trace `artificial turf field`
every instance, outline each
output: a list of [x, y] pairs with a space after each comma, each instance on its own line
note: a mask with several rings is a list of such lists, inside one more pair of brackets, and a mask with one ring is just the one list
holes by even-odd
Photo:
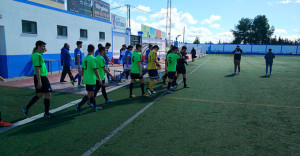
[[[273, 67], [273, 73], [270, 78], [264, 77], [265, 67], [263, 56], [243, 55], [241, 65], [241, 75], [232, 76], [233, 68], [233, 55], [208, 55], [191, 63], [187, 67], [187, 73], [194, 71], [189, 77], [187, 81], [191, 88], [184, 90], [182, 82], [174, 93], [164, 96], [93, 153], [91, 155], [300, 155], [300, 56], [276, 56]], [[72, 107], [55, 113], [56, 117], [50, 120], [40, 119], [0, 134], [0, 155], [81, 155], [112, 132], [124, 122], [152, 101], [166, 90], [166, 86], [159, 82], [155, 88], [157, 94], [149, 98], [140, 97], [140, 88], [136, 82], [134, 93], [138, 96], [134, 99], [129, 99], [129, 86], [124, 87], [112, 92], [108, 93], [109, 98], [114, 99], [115, 103], [103, 105], [104, 109], [98, 112], [93, 112], [86, 104], [83, 108], [83, 113], [79, 116]], [[15, 121], [23, 119], [20, 108], [26, 104], [34, 94], [34, 90], [5, 87], [0, 87], [1, 97], [1, 107], [3, 111], [3, 118], [8, 121]], [[59, 93], [54, 92], [51, 103], [52, 109], [74, 100], [79, 99], [83, 96], [78, 95]], [[43, 112], [43, 104], [41, 99], [30, 111], [30, 116]], [[102, 96], [96, 98], [98, 104], [105, 103]]]

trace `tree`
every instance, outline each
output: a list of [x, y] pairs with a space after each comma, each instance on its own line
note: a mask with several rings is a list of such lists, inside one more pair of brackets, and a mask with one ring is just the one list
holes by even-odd
[[254, 18], [252, 26], [253, 34], [252, 39], [254, 44], [263, 44], [270, 43], [271, 36], [273, 35], [275, 28], [273, 26], [271, 27], [268, 22], [268, 20], [265, 15], [259, 15]]
[[193, 43], [196, 44], [200, 44], [200, 41], [198, 37], [196, 37]]
[[233, 34], [235, 39], [233, 41], [234, 44], [239, 44], [241, 43], [246, 44], [251, 43], [252, 30], [252, 26], [253, 20], [248, 18], [242, 18], [239, 22], [239, 24], [235, 26], [235, 30], [231, 30]]
[[234, 36], [234, 38], [233, 43], [238, 44], [242, 43], [244, 44], [248, 44], [252, 43], [257, 44], [263, 44], [270, 43], [271, 41], [271, 37], [273, 34], [275, 29], [273, 26], [271, 27], [268, 22], [268, 20], [265, 15], [259, 15], [255, 17], [254, 20], [247, 18], [243, 18], [239, 21], [238, 25], [236, 25], [234, 30], [231, 30]]

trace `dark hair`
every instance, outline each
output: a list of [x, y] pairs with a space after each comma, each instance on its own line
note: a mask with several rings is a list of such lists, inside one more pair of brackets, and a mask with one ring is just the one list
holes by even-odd
[[134, 47], [131, 45], [130, 44], [127, 48], [128, 50]]
[[155, 45], [151, 48], [154, 49], [159, 49], [158, 45]]
[[186, 50], [187, 48], [188, 47], [184, 46], [183, 45], [182, 50]]
[[108, 47], [106, 46], [111, 46], [111, 44], [107, 42], [105, 46]]
[[151, 44], [150, 43], [148, 47], [151, 48], [154, 46]]
[[140, 44], [136, 44], [136, 49], [141, 48], [143, 46]]
[[123, 44], [122, 47], [126, 47], [126, 44]]
[[77, 46], [83, 43], [82, 41], [77, 41], [76, 44]]
[[269, 51], [270, 52], [273, 50], [270, 48]]
[[100, 53], [103, 51], [105, 51], [105, 48], [103, 47], [101, 47], [98, 49]]
[[46, 43], [40, 40], [35, 43], [35, 48], [39, 47], [37, 46], [41, 46], [46, 45]]
[[178, 50], [178, 47], [177, 46], [173, 46], [171, 50], [172, 51]]
[[64, 43], [64, 47], [66, 47], [68, 44], [69, 43]]
[[95, 49], [94, 45], [90, 44], [89, 43], [87, 51], [89, 52], [93, 52]]
[[98, 48], [103, 47], [103, 46], [100, 42], [98, 45]]

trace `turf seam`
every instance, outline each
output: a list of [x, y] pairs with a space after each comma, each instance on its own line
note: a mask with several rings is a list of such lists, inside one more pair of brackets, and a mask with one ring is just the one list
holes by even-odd
[[[126, 126], [134, 120], [156, 102], [162, 98], [163, 96], [167, 94], [167, 91], [165, 91], [151, 102], [149, 103], [139, 111], [127, 120], [124, 122], [118, 127], [114, 130], [107, 136], [97, 143], [92, 147], [84, 153], [83, 152], [82, 156], [88, 156], [92, 154], [92, 153], [98, 149], [109, 140]], [[211, 57], [206, 60], [206, 61], [201, 64], [187, 75], [187, 77], [196, 71], [211, 59], [213, 57]], [[182, 82], [182, 78], [181, 80], [177, 82], [180, 83]]]

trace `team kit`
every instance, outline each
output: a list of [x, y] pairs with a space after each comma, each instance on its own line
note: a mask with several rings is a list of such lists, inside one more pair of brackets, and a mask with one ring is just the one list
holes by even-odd
[[[95, 45], [89, 44], [87, 49], [88, 53], [83, 59], [81, 49], [83, 42], [81, 41], [77, 41], [77, 47], [74, 51], [75, 56], [75, 62], [78, 72], [78, 77], [82, 77], [82, 83], [85, 84], [87, 93], [75, 107], [75, 109], [80, 115], [81, 111], [81, 107], [85, 104], [87, 104], [97, 112], [103, 108], [97, 105], [95, 99], [100, 88], [106, 103], [110, 103], [114, 101], [110, 99], [109, 100], [106, 92], [105, 74], [113, 79], [115, 78], [110, 72], [107, 61], [108, 56], [107, 53], [110, 46], [107, 42], [105, 47], [99, 44], [95, 54]], [[159, 63], [160, 59], [157, 54], [160, 46], [149, 44], [148, 49], [145, 55], [146, 58], [143, 61], [142, 48], [143, 48], [141, 44], [136, 44], [134, 51], [132, 45], [127, 46], [123, 44], [120, 54], [119, 63], [123, 65], [124, 72], [120, 74], [120, 81], [125, 74], [126, 76], [126, 81], [129, 77], [130, 72], [130, 85], [129, 98], [133, 98], [137, 97], [133, 93], [133, 87], [135, 82], [139, 81], [141, 90], [141, 97], [149, 97], [153, 94], [157, 94], [154, 90], [155, 83], [157, 82], [160, 77], [159, 70], [161, 70], [161, 66]], [[34, 84], [36, 92], [37, 93], [22, 110], [25, 117], [28, 117], [28, 113], [31, 106], [37, 102], [40, 98], [44, 97], [44, 103], [45, 109], [44, 118], [51, 118], [55, 116], [49, 112], [51, 94], [52, 90], [51, 85], [47, 77], [48, 74], [43, 55], [46, 51], [46, 43], [42, 41], [37, 41], [34, 48], [31, 56], [34, 72]], [[186, 70], [185, 65], [188, 65], [187, 60], [187, 49], [184, 45], [179, 52], [179, 48], [172, 45], [166, 56], [165, 63], [165, 74], [162, 78], [165, 85], [168, 77], [167, 92], [170, 95], [177, 87], [176, 79], [182, 74], [184, 84], [184, 88], [190, 88], [186, 83]], [[144, 76], [147, 72], [150, 80], [145, 92]]]

